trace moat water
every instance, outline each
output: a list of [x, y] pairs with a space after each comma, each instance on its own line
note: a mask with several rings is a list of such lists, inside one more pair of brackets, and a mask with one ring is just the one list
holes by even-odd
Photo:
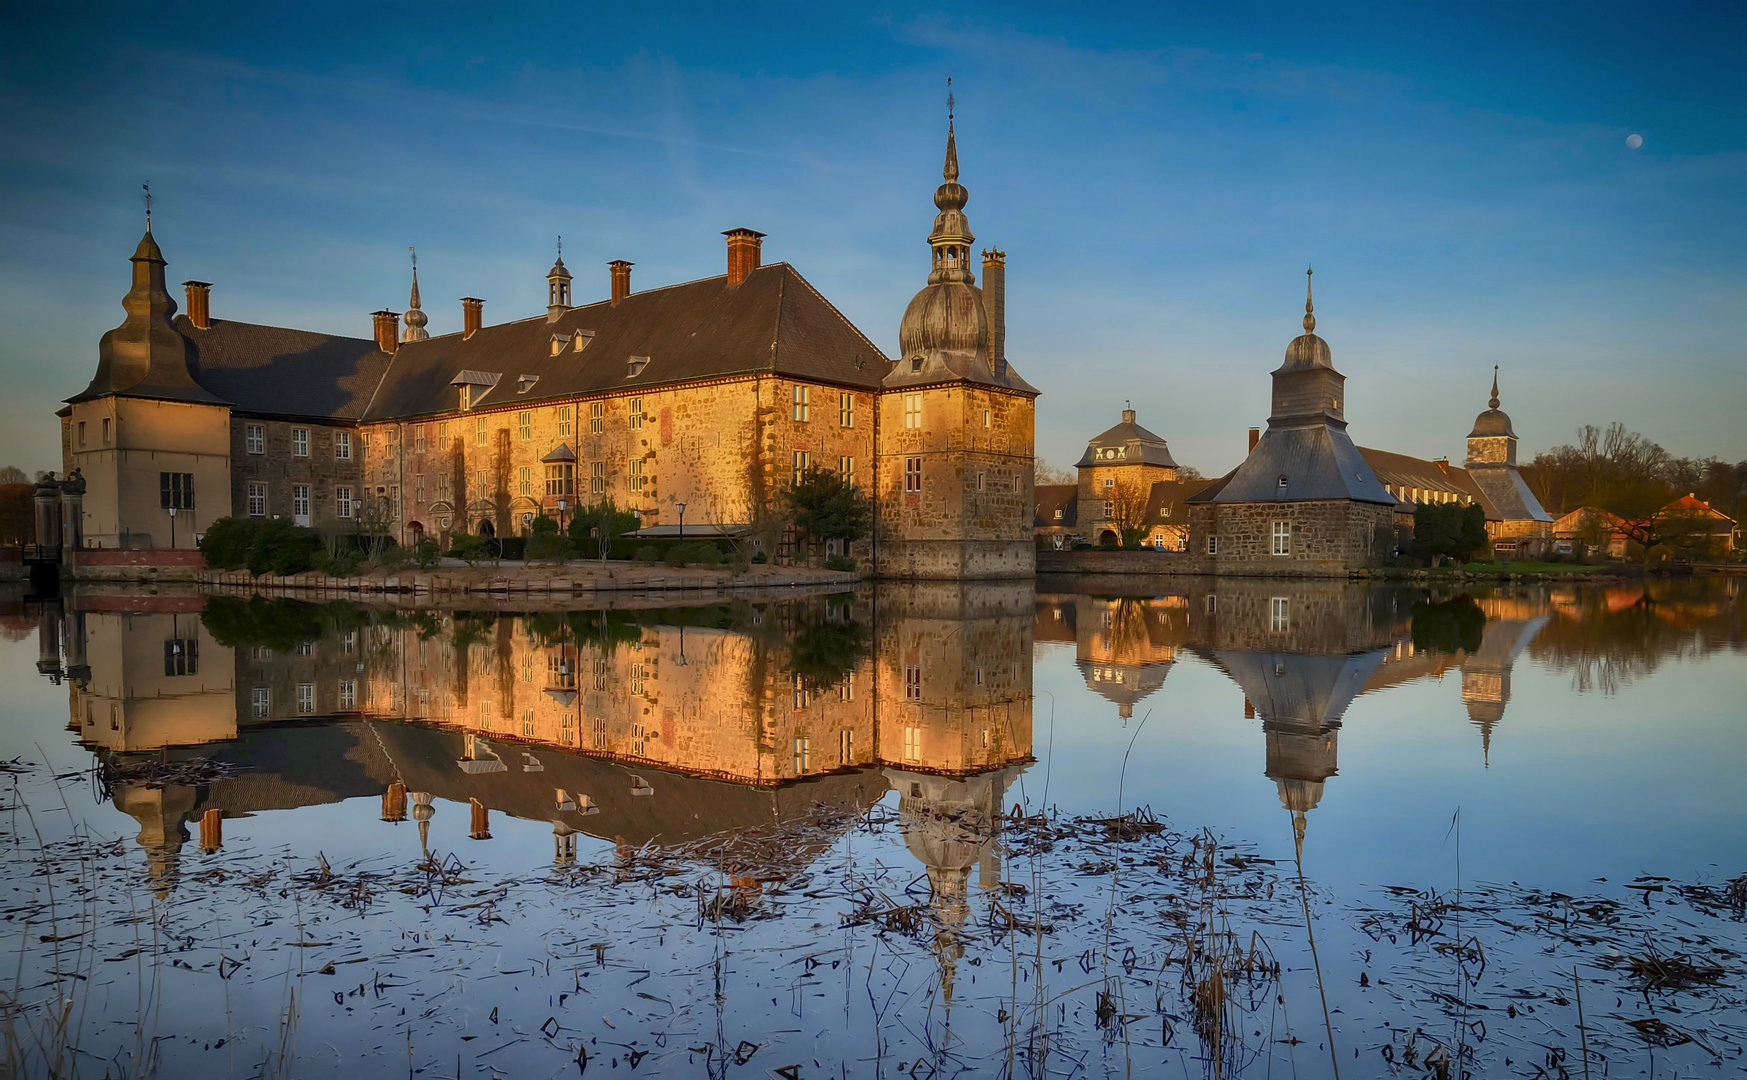
[[0, 974], [1, 1075], [119, 1077], [708, 1075], [800, 1078], [994, 1076], [1711, 1076], [1747, 1070], [1747, 583], [1738, 578], [1431, 590], [1301, 582], [1061, 579], [1014, 585], [880, 585], [852, 593], [758, 597], [629, 596], [588, 610], [439, 610], [111, 592], [0, 599], [0, 765], [6, 964]]

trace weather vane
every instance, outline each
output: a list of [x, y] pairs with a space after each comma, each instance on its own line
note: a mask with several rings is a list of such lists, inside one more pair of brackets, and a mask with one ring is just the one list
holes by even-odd
[[150, 228], [152, 213], [152, 197], [148, 181], [142, 184], [142, 188], [144, 193], [144, 200], [148, 230]]
[[557, 253], [560, 260], [562, 256], [562, 234], [557, 234]]
[[948, 101], [949, 117], [949, 121], [953, 119], [955, 108], [955, 104], [954, 97], [951, 91], [952, 81], [952, 77], [948, 75], [947, 82], [949, 90]]
[[409, 251], [411, 258], [412, 265], [415, 271], [417, 262], [416, 252], [416, 248], [412, 246], [409, 246]]

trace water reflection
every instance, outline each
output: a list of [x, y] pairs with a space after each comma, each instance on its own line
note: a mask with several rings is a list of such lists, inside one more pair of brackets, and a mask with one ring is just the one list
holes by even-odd
[[[1467, 594], [1309, 582], [1187, 580], [1153, 596], [1093, 592], [1078, 581], [1045, 585], [915, 585], [795, 601], [629, 611], [532, 612], [403, 611], [227, 598], [81, 596], [38, 606], [39, 672], [69, 687], [69, 729], [96, 754], [113, 805], [135, 818], [160, 891], [175, 889], [179, 856], [197, 821], [208, 850], [222, 845], [222, 818], [379, 796], [384, 819], [417, 821], [420, 846], [444, 804], [470, 809], [469, 835], [488, 838], [492, 813], [551, 824], [555, 862], [573, 861], [579, 834], [635, 845], [681, 843], [728, 829], [794, 820], [822, 806], [845, 822], [895, 790], [905, 844], [924, 869], [946, 922], [963, 922], [972, 871], [984, 886], [999, 881], [998, 827], [1008, 786], [1032, 762], [1032, 643], [1071, 645], [1079, 677], [1127, 723], [1139, 705], [1167, 707], [1166, 676], [1186, 656], [1207, 662], [1235, 684], [1265, 746], [1263, 773], [1301, 829], [1339, 772], [1339, 728], [1354, 698], [1454, 672], [1485, 761], [1510, 705], [1513, 668], [1525, 659], [1572, 673], [1576, 689], [1610, 691], [1668, 660], [1742, 646], [1744, 605], [1738, 583], [1653, 582], [1604, 588], [1491, 588]], [[812, 860], [831, 838], [784, 853], [796, 867]]]

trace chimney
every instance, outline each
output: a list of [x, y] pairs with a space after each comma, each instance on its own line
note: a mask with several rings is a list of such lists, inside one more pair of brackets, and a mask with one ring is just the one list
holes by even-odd
[[1136, 411], [1131, 408], [1125, 408], [1122, 412], [1122, 419], [1123, 423], [1132, 424], [1136, 422]]
[[397, 350], [399, 334], [399, 313], [386, 310], [379, 310], [372, 313], [375, 337], [379, 350], [385, 353], [392, 354]]
[[1248, 451], [1253, 452], [1258, 444], [1260, 439], [1261, 429], [1257, 427], [1250, 427], [1248, 433]]
[[997, 249], [986, 249], [983, 253], [983, 293], [990, 333], [990, 355], [991, 367], [996, 375], [1004, 377], [1006, 373], [1005, 338], [1005, 253]]
[[210, 310], [210, 295], [211, 283], [193, 280], [183, 282], [186, 291], [187, 309], [188, 317], [195, 328], [204, 330], [211, 328]]
[[483, 327], [483, 299], [468, 297], [462, 297], [461, 301], [463, 308], [463, 340], [469, 339], [475, 333]]
[[628, 261], [620, 259], [611, 261], [609, 265], [611, 277], [611, 304], [615, 306], [630, 294], [630, 283], [631, 269], [634, 264]]
[[761, 265], [761, 242], [765, 234], [742, 227], [725, 231], [723, 235], [727, 237], [727, 284], [736, 286]]

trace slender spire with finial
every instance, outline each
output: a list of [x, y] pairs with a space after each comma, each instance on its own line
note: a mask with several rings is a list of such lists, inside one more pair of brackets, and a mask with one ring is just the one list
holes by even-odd
[[1489, 407], [1495, 410], [1500, 407], [1500, 400], [1498, 386], [1498, 375], [1499, 367], [1495, 364], [1491, 396], [1489, 402]]
[[959, 166], [956, 148], [954, 125], [955, 101], [950, 89], [952, 82], [950, 75], [947, 80], [949, 91], [948, 99], [949, 129], [943, 175], [944, 180], [949, 183], [955, 183], [959, 176]]
[[151, 233], [152, 223], [152, 197], [149, 185], [149, 181], [142, 183], [144, 206], [145, 206], [146, 228], [147, 233]]
[[1306, 333], [1310, 333], [1314, 331], [1316, 323], [1314, 312], [1312, 282], [1313, 268], [1307, 266], [1307, 296], [1305, 310], [1305, 315], [1303, 319], [1303, 327]]
[[409, 300], [409, 306], [404, 316], [404, 327], [401, 340], [407, 342], [427, 340], [429, 335], [425, 328], [428, 322], [428, 315], [422, 311], [417, 272], [416, 248], [409, 246], [412, 268], [412, 281]]

